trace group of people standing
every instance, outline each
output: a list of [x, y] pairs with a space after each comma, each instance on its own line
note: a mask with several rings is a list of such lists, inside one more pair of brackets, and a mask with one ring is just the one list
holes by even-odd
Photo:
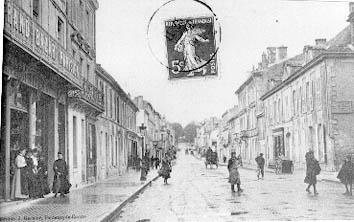
[[27, 197], [31, 199], [38, 198], [42, 198], [51, 191], [48, 186], [47, 181], [48, 174], [47, 169], [47, 164], [44, 157], [40, 155], [38, 149], [29, 150], [21, 149], [13, 162], [13, 174], [11, 194], [11, 199], [22, 199]]
[[[313, 187], [314, 195], [319, 195], [316, 188], [317, 180], [317, 176], [321, 173], [321, 168], [319, 163], [316, 159], [312, 150], [311, 150], [306, 153], [305, 157], [306, 161], [306, 175], [304, 181], [308, 185], [306, 189], [307, 193], [311, 193], [310, 188]], [[354, 163], [352, 160], [352, 156], [348, 155], [345, 159], [340, 171], [339, 172], [337, 177], [345, 186], [346, 190], [344, 194], [347, 195], [352, 195], [353, 184], [354, 180]], [[232, 153], [232, 157], [228, 160], [229, 182], [231, 185], [231, 191], [235, 193], [235, 183], [237, 186], [237, 191], [242, 193], [240, 175], [238, 169], [242, 164], [242, 160], [240, 156], [236, 157], [236, 153]], [[264, 179], [264, 172], [265, 160], [262, 153], [260, 153], [255, 160], [257, 164], [257, 179]], [[275, 173], [278, 174], [278, 172]]]
[[[18, 151], [15, 159], [12, 164], [13, 174], [12, 178], [11, 193], [11, 200], [30, 198], [31, 199], [40, 198], [44, 198], [44, 194], [45, 195], [50, 193], [50, 189], [48, 183], [48, 177], [47, 162], [44, 156], [36, 149], [22, 149]], [[62, 196], [69, 191], [70, 186], [68, 185], [70, 184], [67, 178], [68, 173], [65, 162], [62, 158], [62, 153], [58, 154], [59, 159], [54, 162], [53, 166], [54, 174], [55, 172], [53, 187], [53, 192], [57, 194], [58, 192], [62, 194]]]

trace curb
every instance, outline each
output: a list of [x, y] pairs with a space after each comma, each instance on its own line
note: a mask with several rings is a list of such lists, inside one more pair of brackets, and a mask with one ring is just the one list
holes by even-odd
[[160, 176], [158, 175], [154, 177], [150, 180], [150, 181], [146, 183], [142, 186], [129, 197], [125, 200], [116, 208], [101, 220], [99, 221], [104, 222], [109, 222], [114, 220], [119, 215], [118, 213], [132, 200], [139, 194], [147, 188], [147, 186], [151, 186], [153, 181], [157, 180]]

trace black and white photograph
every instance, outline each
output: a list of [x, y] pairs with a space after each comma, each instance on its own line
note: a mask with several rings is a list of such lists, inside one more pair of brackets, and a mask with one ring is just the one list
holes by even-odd
[[0, 41], [0, 93], [0, 221], [31, 222], [190, 222], [207, 221], [218, 222], [241, 221], [354, 221], [354, 0], [4, 0], [0, 5], [0, 28], [3, 32]]

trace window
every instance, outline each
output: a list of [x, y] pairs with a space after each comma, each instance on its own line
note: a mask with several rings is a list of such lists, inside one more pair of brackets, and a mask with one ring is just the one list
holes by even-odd
[[33, 16], [38, 22], [39, 14], [39, 0], [33, 0]]
[[112, 89], [110, 89], [109, 105], [109, 117], [112, 118], [112, 114], [113, 110], [112, 106], [113, 104]]
[[58, 40], [63, 46], [64, 42], [64, 24], [60, 17], [58, 17], [57, 30]]
[[77, 120], [76, 116], [73, 116], [73, 167], [76, 168], [78, 167], [77, 154]]
[[113, 138], [111, 134], [110, 138], [110, 142], [111, 152], [111, 165], [113, 166], [114, 165], [114, 161], [115, 157], [114, 153]]
[[90, 14], [86, 9], [86, 35], [90, 41], [91, 38], [89, 28], [90, 30]]
[[299, 91], [300, 95], [299, 94], [300, 99], [299, 97], [300, 102], [299, 106], [300, 112], [303, 112], [304, 108], [304, 99], [302, 87], [300, 87], [300, 93]]
[[118, 123], [120, 122], [120, 118], [119, 113], [120, 115], [119, 102], [119, 96], [117, 96], [116, 99], [116, 116]]
[[83, 59], [81, 56], [79, 60], [80, 70], [80, 71], [83, 76]]
[[305, 94], [306, 92], [305, 96], [306, 110], [307, 111], [311, 110], [310, 109], [310, 93], [309, 95], [310, 91], [309, 86], [309, 82], [306, 82], [306, 90]]
[[280, 122], [281, 120], [282, 111], [281, 106], [281, 102], [279, 98], [278, 101], [278, 114], [277, 121]]
[[90, 66], [88, 63], [86, 67], [87, 75], [87, 79], [89, 79], [90, 73]]
[[293, 116], [295, 116], [296, 108], [296, 92], [297, 91], [293, 90], [292, 97], [292, 112]]

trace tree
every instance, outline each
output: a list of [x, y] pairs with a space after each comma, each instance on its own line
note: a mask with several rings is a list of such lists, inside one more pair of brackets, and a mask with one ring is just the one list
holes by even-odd
[[184, 129], [184, 134], [186, 142], [192, 143], [193, 141], [194, 143], [194, 138], [196, 137], [197, 133], [197, 125], [193, 122], [189, 123]]
[[183, 128], [181, 124], [179, 123], [171, 123], [171, 126], [172, 128], [175, 132], [175, 137], [178, 142], [179, 137], [180, 138], [183, 137]]

